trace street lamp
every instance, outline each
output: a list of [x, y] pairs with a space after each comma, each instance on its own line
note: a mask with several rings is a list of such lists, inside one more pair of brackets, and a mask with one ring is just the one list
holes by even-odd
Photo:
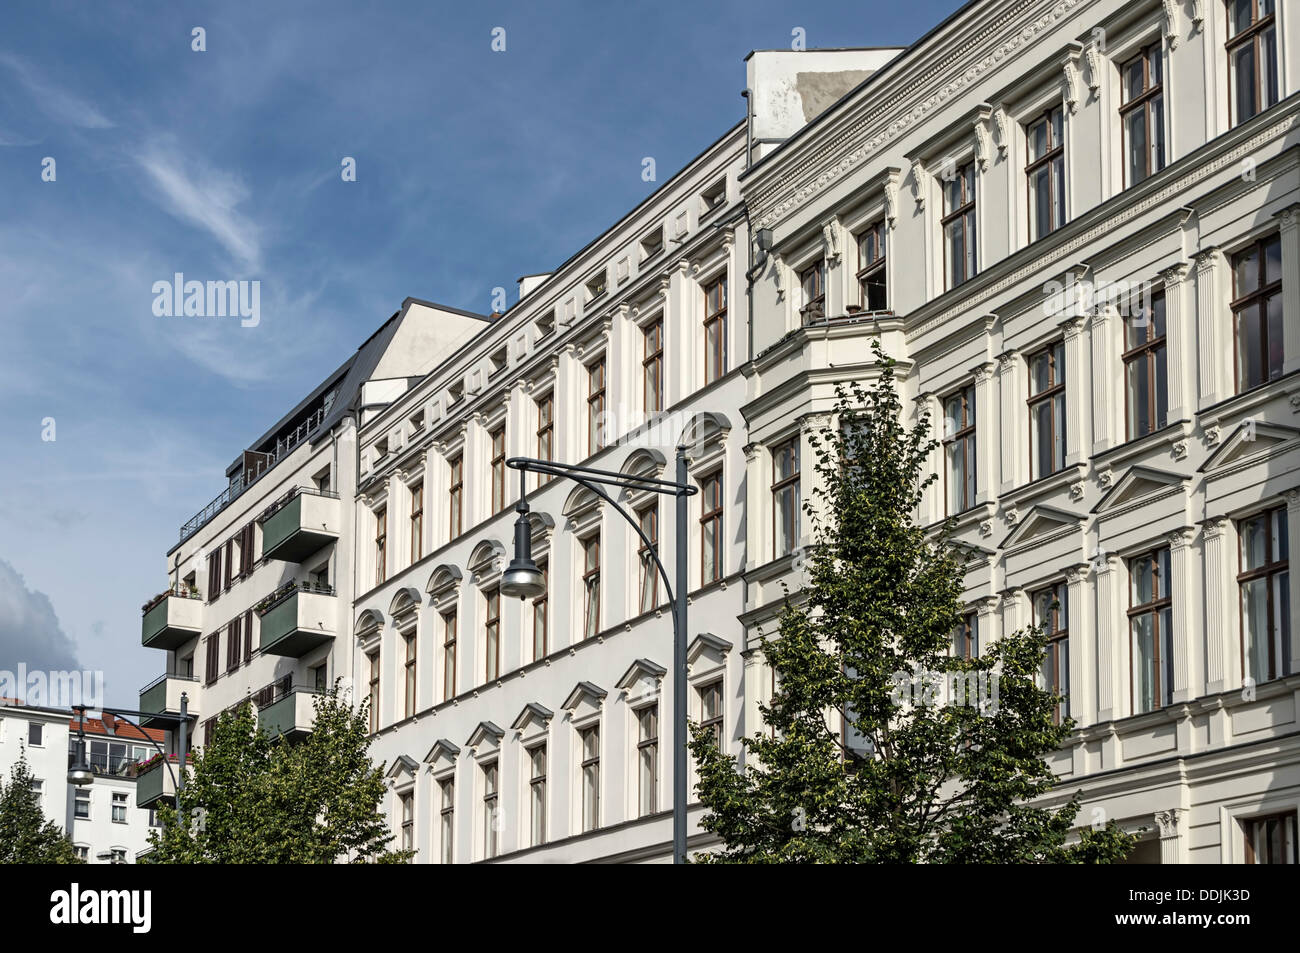
[[[143, 712], [102, 707], [99, 712], [114, 715], [138, 730], [143, 738], [151, 743], [160, 752], [164, 764], [172, 778], [175, 790], [175, 805], [179, 822], [181, 793], [185, 779], [184, 763], [186, 756], [188, 720], [188, 693], [181, 692], [179, 715], [162, 712]], [[165, 749], [137, 724], [129, 719], [128, 715], [139, 717], [145, 716], [177, 725], [179, 730], [179, 747], [182, 763], [179, 778], [172, 767]], [[77, 748], [74, 763], [68, 768], [67, 781], [77, 787], [83, 787], [93, 784], [94, 771], [87, 761], [85, 751], [84, 721], [87, 707], [83, 705], [73, 706], [78, 715], [78, 729]]]
[[[673, 837], [673, 862], [677, 865], [686, 861], [687, 746], [687, 676], [686, 649], [687, 617], [687, 498], [699, 491], [688, 479], [685, 445], [676, 447], [676, 482], [524, 457], [512, 457], [506, 461], [506, 466], [520, 471], [520, 495], [515, 526], [515, 553], [502, 578], [501, 589], [504, 594], [534, 599], [546, 592], [543, 576], [531, 556], [531, 527], [528, 520], [529, 507], [526, 501], [525, 473], [531, 472], [567, 478], [579, 484], [606, 502], [630, 524], [639, 536], [665, 584], [667, 595], [673, 607]], [[605, 485], [672, 496], [676, 499], [676, 586], [658, 555], [656, 546], [633, 517], [608, 494]]]
[[86, 758], [86, 743], [82, 718], [84, 714], [84, 707], [79, 712], [78, 731], [76, 743], [76, 751], [74, 763], [68, 769], [67, 778], [68, 782], [77, 787], [84, 787], [92, 784], [94, 779], [94, 773]]

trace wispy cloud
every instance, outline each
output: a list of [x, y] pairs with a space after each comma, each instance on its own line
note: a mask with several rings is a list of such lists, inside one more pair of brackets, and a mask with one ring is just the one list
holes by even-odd
[[0, 53], [0, 64], [7, 68], [31, 94], [37, 106], [51, 118], [82, 128], [95, 129], [111, 128], [115, 124], [102, 114], [95, 106], [38, 74], [26, 61], [11, 53]]
[[184, 160], [176, 154], [161, 147], [157, 147], [135, 157], [159, 193], [155, 196], [163, 208], [175, 217], [207, 232], [221, 244], [226, 251], [250, 269], [257, 270], [261, 262], [260, 227], [237, 209], [249, 196], [249, 191], [239, 178], [229, 173]]

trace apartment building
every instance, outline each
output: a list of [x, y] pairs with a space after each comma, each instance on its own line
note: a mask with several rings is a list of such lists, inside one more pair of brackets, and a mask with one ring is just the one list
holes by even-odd
[[7, 782], [13, 765], [25, 758], [46, 818], [64, 831], [79, 856], [88, 863], [131, 863], [148, 850], [149, 830], [157, 824], [154, 810], [136, 806], [136, 790], [142, 766], [151, 763], [165, 737], [162, 731], [140, 729], [110, 715], [84, 721], [86, 756], [95, 777], [91, 785], [75, 788], [66, 781], [79, 728], [77, 718], [70, 719], [68, 711], [22, 704], [6, 698], [0, 701], [0, 772]]

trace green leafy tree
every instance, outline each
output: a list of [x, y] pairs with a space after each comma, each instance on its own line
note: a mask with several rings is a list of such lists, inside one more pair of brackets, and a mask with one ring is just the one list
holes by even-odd
[[176, 824], [176, 812], [170, 801], [159, 807], [160, 828], [149, 835], [153, 850], [145, 858], [152, 863], [269, 863], [402, 862], [409, 859], [409, 852], [389, 850], [393, 836], [380, 808], [387, 787], [382, 768], [369, 760], [368, 703], [356, 710], [339, 697], [338, 686], [314, 699], [315, 719], [311, 733], [300, 743], [270, 738], [258, 728], [249, 703], [218, 717], [211, 742], [196, 753], [179, 802], [184, 823]]
[[1036, 677], [1044, 656], [1045, 635], [1035, 628], [1006, 635], [975, 660], [951, 654], [952, 634], [961, 619], [965, 552], [952, 542], [950, 525], [933, 535], [914, 521], [923, 491], [938, 477], [926, 471], [935, 444], [926, 417], [908, 429], [895, 384], [894, 364], [875, 343], [880, 377], [867, 389], [856, 383], [837, 389], [836, 427], [822, 427], [812, 438], [820, 490], [804, 506], [816, 543], [806, 557], [807, 584], [796, 601], [787, 594], [777, 633], [760, 641], [778, 682], [770, 704], [758, 706], [768, 729], [743, 740], [745, 769], [718, 748], [711, 734], [696, 727], [690, 744], [699, 766], [699, 795], [707, 811], [701, 826], [722, 838], [722, 850], [696, 856], [703, 862], [1018, 863], [1111, 862], [1130, 852], [1135, 839], [1110, 822], [1069, 841], [1081, 794], [1057, 810], [1028, 803], [1053, 789], [1055, 779], [1044, 758], [1067, 737], [1073, 723], [1053, 721], [1059, 697], [1039, 687]]
[[8, 785], [0, 777], [0, 864], [73, 864], [82, 862], [60, 827], [45, 817], [39, 798], [31, 785], [34, 779], [24, 754], [12, 768]]

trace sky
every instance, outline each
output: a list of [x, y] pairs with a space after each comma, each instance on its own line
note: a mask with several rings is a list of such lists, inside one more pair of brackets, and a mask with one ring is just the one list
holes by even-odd
[[[140, 606], [167, 585], [165, 556], [183, 523], [223, 489], [225, 466], [336, 367], [410, 296], [487, 314], [498, 286], [516, 301], [518, 276], [549, 271], [608, 228], [656, 187], [641, 178], [643, 157], [653, 157], [662, 183], [743, 117], [744, 56], [753, 49], [789, 48], [797, 27], [810, 47], [908, 46], [959, 7], [958, 0], [803, 2], [759, 0], [640, 4], [537, 2], [56, 2], [0, 7], [0, 639], [0, 669], [102, 670], [107, 704], [135, 708], [139, 689], [163, 671], [165, 655], [140, 646]], [[189, 280], [260, 281], [259, 319], [157, 315], [154, 286], [179, 272]], [[355, 162], [355, 181], [343, 181], [348, 158]]]

